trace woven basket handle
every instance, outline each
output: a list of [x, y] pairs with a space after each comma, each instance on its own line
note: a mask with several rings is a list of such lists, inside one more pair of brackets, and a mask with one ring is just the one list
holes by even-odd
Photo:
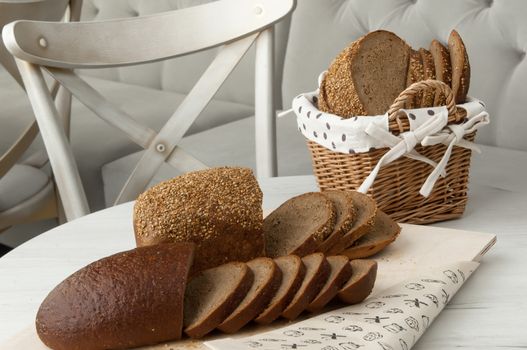
[[389, 121], [396, 121], [399, 115], [399, 111], [405, 107], [406, 102], [412, 100], [417, 93], [426, 90], [432, 90], [437, 92], [439, 91], [446, 96], [446, 105], [449, 115], [449, 120], [456, 119], [456, 111], [457, 111], [453, 93], [449, 86], [441, 81], [428, 79], [430, 80], [425, 80], [414, 83], [404, 90], [395, 100], [388, 110]]

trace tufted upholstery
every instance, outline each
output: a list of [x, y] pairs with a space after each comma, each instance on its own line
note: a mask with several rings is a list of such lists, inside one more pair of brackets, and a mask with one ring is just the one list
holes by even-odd
[[[213, 49], [162, 62], [138, 66], [90, 71], [84, 73], [107, 79], [163, 90], [167, 90], [183, 94], [188, 93], [215, 55], [218, 49]], [[83, 0], [82, 20], [99, 20], [139, 16], [179, 9], [211, 2], [211, 0], [111, 0]], [[254, 57], [255, 51], [253, 47], [247, 54], [216, 95], [216, 99], [252, 106], [254, 102]], [[275, 36], [276, 40], [276, 68], [277, 80], [281, 82], [281, 77], [289, 24], [289, 20], [283, 20], [276, 28]], [[277, 93], [277, 99], [282, 98]]]
[[316, 88], [316, 79], [319, 73], [326, 68], [333, 57], [350, 42], [372, 30], [383, 29], [394, 31], [415, 47], [427, 47], [434, 37], [446, 42], [451, 29], [456, 28], [463, 37], [471, 59], [472, 75], [470, 94], [485, 101], [492, 117], [492, 124], [478, 135], [478, 142], [503, 147], [527, 150], [527, 137], [523, 136], [527, 128], [527, 55], [527, 1], [523, 0], [356, 0], [299, 0], [292, 20], [285, 64], [283, 84], [283, 96], [286, 106], [296, 94]]

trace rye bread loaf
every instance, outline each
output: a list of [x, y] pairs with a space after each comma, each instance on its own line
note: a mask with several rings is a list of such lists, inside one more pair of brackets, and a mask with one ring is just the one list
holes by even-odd
[[[425, 80], [433, 79], [432, 80], [436, 79], [435, 66], [432, 54], [427, 50], [421, 47], [419, 50], [423, 63], [424, 77]], [[431, 90], [423, 90], [423, 95], [421, 107], [430, 107], [434, 106], [435, 91]]]
[[189, 336], [193, 338], [198, 338], [202, 337], [214, 329], [220, 324], [235, 310], [247, 293], [253, 284], [254, 276], [252, 271], [245, 263], [239, 262], [233, 262], [202, 271], [190, 279], [186, 289], [184, 303], [184, 332]]
[[55, 350], [88, 350], [133, 348], [181, 338], [183, 319], [183, 303], [187, 277], [192, 261], [194, 248], [192, 244], [165, 244], [148, 247], [142, 247], [110, 256], [97, 261], [72, 274], [51, 291], [41, 305], [36, 318], [36, 330], [43, 343]]
[[142, 246], [170, 242], [192, 242], [196, 244], [195, 261], [193, 267], [193, 272], [220, 265], [230, 261], [247, 261], [264, 255], [264, 247], [262, 201], [262, 193], [251, 170], [247, 168], [233, 168], [223, 167], [188, 173], [156, 185], [139, 196], [135, 204], [133, 218], [136, 241], [138, 246]]
[[384, 114], [397, 96], [403, 91], [406, 85], [410, 48], [403, 40], [393, 33], [381, 30], [371, 32], [354, 42], [342, 51], [331, 64], [324, 80], [324, 100], [326, 105], [321, 104], [322, 111], [332, 113], [345, 118], [360, 115], [375, 115]]
[[317, 250], [321, 252], [325, 252], [334, 245], [347, 233], [352, 229], [355, 216], [355, 208], [353, 204], [353, 197], [352, 193], [345, 191], [339, 191], [333, 190], [331, 191], [324, 191], [323, 194], [331, 200], [335, 207], [336, 211], [336, 221], [333, 230], [333, 232], [320, 243]]
[[[436, 79], [443, 82], [450, 87], [452, 82], [452, 70], [450, 60], [450, 56], [448, 48], [441, 43], [437, 40], [432, 40], [430, 47], [430, 51], [433, 57], [436, 75]], [[438, 90], [435, 94], [434, 102], [434, 106], [438, 106], [446, 104], [446, 97], [443, 93]]]
[[469, 60], [465, 45], [461, 37], [457, 31], [453, 30], [450, 34], [448, 43], [450, 54], [450, 59], [452, 67], [452, 90], [454, 94], [456, 103], [465, 103], [470, 84], [470, 75], [471, 73]]
[[289, 304], [302, 284], [306, 273], [306, 268], [301, 258], [295, 255], [289, 255], [277, 258], [275, 260], [282, 273], [282, 277], [280, 285], [278, 289], [266, 308], [255, 318], [255, 322], [262, 324], [269, 324], [279, 317], [283, 311]]
[[[412, 49], [410, 54], [407, 79], [406, 84], [406, 88], [414, 83], [424, 80], [424, 68], [422, 59], [421, 54], [417, 51]], [[412, 100], [407, 102], [406, 108], [417, 108], [421, 107], [423, 96], [422, 92], [419, 92]]]
[[264, 231], [266, 246], [266, 256], [271, 257], [277, 257], [292, 254], [303, 256], [316, 251], [319, 243], [332, 233], [336, 218], [336, 210], [331, 200], [322, 194], [315, 192], [311, 192], [289, 199], [264, 219]]
[[355, 217], [352, 228], [333, 246], [327, 250], [328, 254], [339, 254], [353, 243], [364, 235], [372, 228], [377, 211], [377, 207], [375, 201], [367, 195], [354, 191], [350, 191], [355, 209]]
[[226, 333], [235, 333], [261, 313], [266, 308], [273, 297], [276, 293], [281, 284], [282, 278], [282, 272], [273, 259], [262, 257], [247, 262], [247, 266], [252, 270], [254, 277], [254, 281], [251, 287], [243, 299], [237, 307], [217, 328]]
[[302, 283], [292, 300], [282, 313], [282, 316], [287, 319], [292, 320], [296, 319], [308, 306], [312, 300], [316, 297], [325, 284], [330, 274], [330, 266], [325, 256], [321, 253], [313, 253], [313, 254], [303, 257], [302, 260], [306, 268], [306, 273]]
[[352, 275], [348, 282], [342, 287], [338, 293], [338, 298], [343, 302], [351, 305], [361, 303], [371, 292], [375, 283], [377, 272], [377, 262], [373, 260], [363, 260], [357, 259], [349, 262], [352, 270]]
[[342, 287], [350, 278], [352, 274], [352, 268], [347, 257], [343, 256], [328, 256], [327, 260], [330, 266], [331, 270], [330, 274], [324, 286], [317, 296], [313, 299], [307, 308], [308, 311], [313, 312], [319, 312], [334, 298]]
[[381, 210], [377, 210], [377, 212], [373, 226], [366, 234], [354, 242], [352, 246], [341, 252], [341, 254], [347, 256], [350, 260], [370, 257], [381, 251], [396, 239], [401, 230], [400, 226]]

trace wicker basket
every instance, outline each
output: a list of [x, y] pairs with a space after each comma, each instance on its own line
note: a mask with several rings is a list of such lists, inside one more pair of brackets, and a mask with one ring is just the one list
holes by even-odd
[[[467, 200], [468, 185], [471, 150], [455, 146], [453, 150], [447, 166], [447, 176], [437, 181], [431, 194], [427, 197], [420, 195], [419, 190], [433, 168], [426, 163], [403, 157], [382, 168], [368, 192], [377, 202], [379, 207], [399, 222], [423, 224], [457, 218], [463, 214]], [[346, 154], [334, 152], [308, 139], [308, 146], [311, 152], [314, 171], [321, 191], [336, 189], [341, 190], [356, 190], [373, 169], [388, 149], [377, 149], [366, 153]], [[456, 108], [452, 92], [448, 86], [441, 82], [432, 79], [414, 84], [400, 94], [388, 111], [390, 131], [395, 135], [409, 130], [409, 124], [406, 113], [400, 113], [400, 109], [412, 100], [414, 96], [425, 89], [433, 89], [438, 93], [444, 94], [449, 114], [449, 123], [460, 123], [466, 116], [466, 111]], [[446, 150], [446, 146], [441, 144], [425, 147], [418, 145], [415, 150], [434, 161], [439, 162]], [[475, 132], [464, 137], [473, 142]]]

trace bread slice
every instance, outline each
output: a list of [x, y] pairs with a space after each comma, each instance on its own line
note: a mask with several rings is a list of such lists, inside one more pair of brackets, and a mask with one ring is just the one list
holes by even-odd
[[340, 53], [330, 66], [326, 75], [324, 84], [326, 101], [330, 108], [327, 112], [333, 113], [345, 118], [358, 115], [375, 115], [384, 114], [397, 96], [403, 91], [406, 85], [410, 47], [394, 33], [382, 30], [371, 32], [354, 42]]
[[[419, 50], [423, 63], [424, 75], [425, 80], [432, 79], [436, 79], [435, 66], [432, 54], [427, 50], [421, 47]], [[421, 107], [430, 107], [434, 106], [435, 91], [429, 90], [424, 90], [422, 102]]]
[[53, 289], [41, 304], [36, 317], [36, 331], [42, 342], [50, 348], [60, 350], [83, 349], [116, 349], [133, 348], [181, 338], [183, 322], [183, 303], [188, 273], [192, 263], [194, 248], [192, 244], [179, 243], [137, 248], [110, 256], [92, 263], [71, 275]]
[[301, 258], [306, 268], [306, 273], [303, 282], [290, 303], [282, 313], [282, 316], [290, 320], [296, 319], [307, 307], [310, 303], [318, 294], [325, 284], [330, 274], [330, 266], [325, 256], [321, 253], [315, 253]]
[[353, 197], [352, 193], [345, 191], [339, 191], [333, 190], [331, 191], [325, 191], [322, 193], [331, 200], [336, 209], [336, 222], [332, 232], [325, 240], [321, 242], [317, 250], [321, 252], [325, 252], [342, 238], [346, 233], [350, 231], [353, 226], [355, 215], [355, 208], [353, 204]]
[[262, 257], [247, 262], [248, 267], [252, 270], [254, 277], [254, 281], [252, 286], [238, 306], [217, 328], [226, 333], [235, 333], [263, 311], [277, 291], [281, 284], [282, 276], [282, 272], [273, 259]]
[[370, 231], [355, 242], [352, 246], [341, 252], [341, 254], [347, 256], [350, 260], [370, 257], [381, 251], [396, 239], [401, 229], [399, 225], [395, 222], [386, 214], [379, 209], [375, 218], [373, 227]]
[[313, 252], [317, 249], [319, 243], [327, 237], [333, 230], [336, 219], [336, 210], [334, 205], [327, 197], [320, 193], [311, 192], [289, 199], [264, 219], [264, 230], [266, 246], [266, 255], [269, 257], [277, 257], [292, 254], [304, 256]]
[[260, 324], [269, 324], [279, 317], [283, 311], [289, 304], [302, 284], [306, 273], [306, 268], [301, 258], [295, 255], [289, 255], [277, 258], [275, 260], [282, 273], [282, 278], [280, 286], [264, 311], [263, 311], [256, 317], [254, 321]]
[[375, 283], [377, 272], [377, 262], [373, 260], [364, 260], [356, 259], [358, 260], [353, 260], [349, 263], [352, 270], [352, 275], [348, 282], [342, 287], [338, 293], [338, 297], [341, 301], [350, 305], [360, 303], [371, 293]]
[[[422, 59], [421, 54], [417, 51], [412, 49], [410, 53], [408, 72], [406, 84], [407, 87], [417, 82], [424, 80], [424, 68]], [[417, 93], [413, 100], [406, 103], [406, 108], [418, 108], [421, 106], [423, 95], [422, 93]]]
[[199, 338], [205, 335], [214, 329], [230, 315], [240, 303], [247, 293], [253, 284], [254, 276], [251, 270], [245, 263], [237, 262], [232, 262], [220, 266], [202, 271], [192, 278], [188, 283], [185, 294], [184, 311], [184, 332], [189, 336], [193, 338]]
[[455, 97], [456, 103], [464, 103], [468, 94], [471, 73], [469, 59], [463, 40], [457, 31], [453, 30], [450, 34], [448, 43], [450, 54], [450, 59], [452, 67], [452, 89]]
[[352, 274], [352, 268], [347, 257], [343, 256], [330, 256], [326, 258], [331, 267], [331, 271], [325, 285], [319, 293], [308, 306], [306, 310], [313, 312], [318, 312], [324, 308], [328, 302], [330, 302], [337, 294], [341, 288], [350, 278]]
[[350, 246], [354, 242], [364, 235], [372, 228], [377, 211], [377, 207], [375, 201], [368, 196], [359, 192], [351, 191], [352, 198], [356, 213], [352, 228], [333, 246], [328, 250], [328, 254], [332, 254], [336, 255]]
[[[436, 79], [443, 82], [450, 87], [452, 80], [452, 70], [450, 60], [450, 54], [448, 48], [441, 43], [437, 40], [432, 40], [430, 47], [430, 51], [433, 57], [436, 75]], [[435, 106], [438, 106], [446, 104], [446, 96], [438, 90], [435, 94], [434, 103]]]

